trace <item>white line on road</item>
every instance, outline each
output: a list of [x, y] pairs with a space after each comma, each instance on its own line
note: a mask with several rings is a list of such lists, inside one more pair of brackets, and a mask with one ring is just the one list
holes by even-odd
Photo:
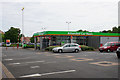
[[8, 55], [2, 55], [6, 57]]
[[46, 61], [35, 61], [31, 62], [24, 62], [27, 63], [35, 63], [44, 62]]
[[62, 55], [60, 54], [51, 54], [54, 55]]
[[32, 66], [29, 68], [39, 68], [39, 66]]
[[8, 61], [12, 60], [14, 59], [5, 59], [3, 60]]
[[11, 63], [8, 65], [17, 65], [21, 63], [19, 63]]
[[16, 58], [15, 60], [25, 59], [32, 58], [30, 57], [27, 57], [23, 58]]
[[28, 64], [26, 63], [30, 64], [28, 63], [35, 63], [44, 62], [46, 61], [32, 61], [34, 62], [30, 62], [20, 63], [11, 63], [7, 65], [13, 65], [24, 64]]
[[55, 61], [51, 61], [53, 62], [47, 62], [43, 64], [55, 63], [58, 63]]
[[39, 74], [35, 74], [23, 76], [20, 76], [20, 78], [31, 77], [35, 77], [47, 75], [56, 74], [66, 73], [75, 72], [77, 70], [69, 70], [67, 71], [54, 72], [48, 73]]

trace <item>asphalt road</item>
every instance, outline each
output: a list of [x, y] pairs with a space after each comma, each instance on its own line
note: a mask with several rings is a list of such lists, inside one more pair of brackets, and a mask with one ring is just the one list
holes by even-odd
[[115, 53], [116, 52], [106, 53], [101, 53], [97, 51], [84, 51], [77, 53], [61, 53], [63, 54], [48, 52], [42, 52], [33, 50], [23, 49], [18, 49], [8, 48], [7, 51], [4, 47], [2, 50], [2, 62], [13, 75], [16, 78], [53, 78], [118, 78], [119, 73], [119, 69], [120, 59], [119, 61]]

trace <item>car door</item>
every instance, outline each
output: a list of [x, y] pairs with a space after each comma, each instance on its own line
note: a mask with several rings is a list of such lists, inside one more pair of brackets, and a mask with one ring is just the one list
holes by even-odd
[[115, 51], [115, 43], [111, 43], [111, 50], [114, 51]]
[[118, 47], [120, 47], [120, 43], [116, 43], [116, 45], [115, 49], [117, 50]]
[[72, 44], [70, 46], [70, 50], [71, 52], [75, 51], [76, 45]]
[[63, 48], [63, 52], [69, 52], [70, 50], [70, 45], [65, 45]]

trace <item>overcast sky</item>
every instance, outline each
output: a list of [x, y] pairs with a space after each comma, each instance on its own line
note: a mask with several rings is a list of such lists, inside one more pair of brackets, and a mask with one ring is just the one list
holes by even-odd
[[46, 31], [66, 31], [68, 30], [68, 26], [66, 22], [66, 21], [71, 22], [70, 25], [70, 31], [76, 31], [80, 29], [85, 30], [97, 32], [97, 31], [108, 30], [115, 26], [118, 26], [118, 1], [120, 0], [30, 0], [22, 1], [24, 0], [13, 0], [11, 3], [10, 0], [5, 0], [0, 2], [2, 3], [0, 4], [2, 9], [0, 9], [2, 13], [0, 13], [1, 14], [0, 17], [1, 26], [0, 30], [7, 31], [11, 26], [22, 29], [22, 12], [21, 10], [24, 6], [24, 32], [25, 36], [32, 36], [34, 32], [39, 32], [43, 31], [42, 28], [45, 27], [46, 29]]

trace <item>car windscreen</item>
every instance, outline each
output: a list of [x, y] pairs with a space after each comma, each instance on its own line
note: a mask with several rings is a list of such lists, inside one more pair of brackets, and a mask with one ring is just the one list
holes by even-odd
[[111, 44], [112, 43], [107, 43], [103, 46], [110, 46]]

